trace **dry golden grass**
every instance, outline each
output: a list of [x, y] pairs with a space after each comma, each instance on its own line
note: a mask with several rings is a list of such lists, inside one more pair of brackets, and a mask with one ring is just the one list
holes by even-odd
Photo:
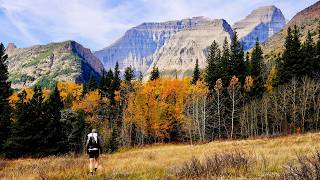
[[[242, 176], [248, 178], [267, 178], [271, 175], [279, 174], [283, 172], [285, 166], [297, 158], [297, 154], [310, 155], [315, 151], [320, 149], [320, 133], [310, 133], [303, 135], [296, 135], [284, 137], [270, 138], [266, 138], [251, 140], [217, 141], [201, 145], [158, 145], [142, 148], [127, 150], [110, 155], [103, 155], [100, 160], [102, 162], [94, 179], [162, 179], [167, 178], [174, 179], [174, 170], [185, 162], [190, 160], [193, 156], [201, 160], [210, 155], [236, 151], [241, 151], [245, 153], [254, 160], [248, 172]], [[79, 157], [61, 156], [59, 157], [51, 157], [39, 159], [0, 160], [0, 179], [42, 179], [90, 179], [87, 166], [88, 160], [86, 156]]]

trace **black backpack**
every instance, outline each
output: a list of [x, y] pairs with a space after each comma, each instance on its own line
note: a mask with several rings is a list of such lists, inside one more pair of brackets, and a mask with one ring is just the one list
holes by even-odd
[[91, 148], [99, 148], [99, 139], [97, 136], [97, 140], [96, 142], [93, 136], [90, 136], [88, 147]]

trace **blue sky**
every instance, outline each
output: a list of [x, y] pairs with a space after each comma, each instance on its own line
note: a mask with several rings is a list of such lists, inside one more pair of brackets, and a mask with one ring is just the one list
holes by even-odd
[[127, 29], [145, 22], [157, 22], [181, 19], [196, 16], [206, 16], [212, 18], [222, 18], [227, 20], [232, 26], [234, 22], [242, 19], [254, 9], [260, 6], [269, 5], [274, 5], [281, 9], [285, 17], [289, 20], [299, 11], [318, 1], [316, 0], [215, 0], [0, 0], [0, 41], [6, 44], [13, 41], [18, 47], [25, 47], [37, 44], [45, 44], [51, 42], [58, 42], [72, 39], [93, 50], [98, 50], [107, 46], [121, 37]]

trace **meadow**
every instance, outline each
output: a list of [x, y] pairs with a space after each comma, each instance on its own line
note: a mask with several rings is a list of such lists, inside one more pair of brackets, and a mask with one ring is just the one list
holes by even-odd
[[[87, 166], [88, 160], [85, 155], [77, 157], [68, 155], [56, 157], [49, 157], [37, 159], [24, 158], [15, 160], [0, 160], [0, 178], [3, 179], [167, 179], [214, 178], [214, 175], [201, 170], [198, 166], [208, 161], [208, 158], [220, 160], [219, 166], [212, 164], [214, 168], [221, 167], [224, 160], [228, 160], [232, 159], [233, 163], [240, 163], [240, 167], [231, 165], [225, 169], [217, 176], [229, 179], [239, 178], [262, 179], [282, 179], [284, 173], [289, 169], [290, 165], [295, 165], [302, 156], [312, 157], [320, 147], [320, 133], [309, 133], [302, 135], [292, 135], [284, 137], [264, 138], [244, 140], [232, 140], [216, 141], [204, 144], [194, 145], [181, 145], [177, 144], [155, 145], [142, 147], [131, 149], [123, 149], [111, 155], [103, 154], [100, 160], [100, 166], [95, 177], [89, 175]], [[224, 156], [228, 154], [232, 156]]]

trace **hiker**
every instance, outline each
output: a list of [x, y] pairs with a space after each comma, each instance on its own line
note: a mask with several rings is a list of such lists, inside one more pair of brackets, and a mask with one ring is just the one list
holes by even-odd
[[[87, 135], [87, 140], [86, 144], [87, 152], [89, 156], [89, 167], [91, 175], [95, 172], [97, 171], [99, 160], [99, 154], [103, 152], [102, 151], [101, 140], [96, 129], [92, 129], [92, 132]], [[94, 169], [94, 172], [93, 171]]]

